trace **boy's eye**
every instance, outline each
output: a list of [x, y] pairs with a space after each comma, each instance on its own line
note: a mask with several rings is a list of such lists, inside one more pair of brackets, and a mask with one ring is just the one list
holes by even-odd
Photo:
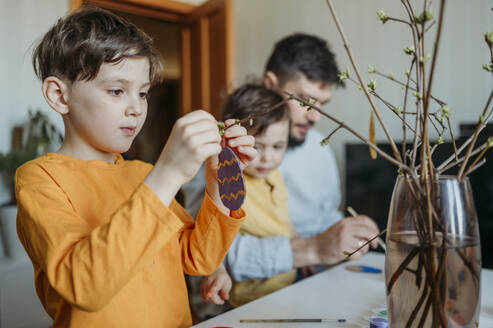
[[110, 89], [112, 90], [108, 90], [108, 93], [112, 95], [117, 96], [121, 95], [123, 92], [123, 90], [121, 89]]

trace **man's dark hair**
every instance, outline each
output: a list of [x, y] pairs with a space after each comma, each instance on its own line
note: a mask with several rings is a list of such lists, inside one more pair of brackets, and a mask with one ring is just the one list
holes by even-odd
[[153, 47], [153, 41], [147, 34], [128, 21], [106, 10], [90, 6], [85, 6], [79, 10], [59, 20], [44, 36], [33, 52], [33, 64], [36, 75], [42, 80], [50, 76], [66, 79], [70, 82], [78, 80], [84, 80], [88, 81], [94, 79], [103, 63], [117, 63], [126, 58], [133, 57], [147, 57], [150, 65], [150, 82], [155, 82], [160, 79], [162, 64], [160, 56]]
[[327, 42], [315, 36], [299, 33], [289, 36], [277, 42], [265, 68], [265, 72], [270, 71], [276, 75], [281, 84], [290, 79], [297, 78], [300, 72], [305, 75], [308, 80], [330, 84], [341, 84], [338, 75], [340, 73], [335, 60], [335, 55], [329, 50]]
[[[270, 108], [283, 101], [283, 97], [276, 92], [261, 85], [253, 84], [245, 84], [237, 89], [229, 96], [223, 109], [222, 114], [224, 120], [231, 119], [244, 119], [265, 109]], [[247, 122], [244, 126], [251, 135], [258, 135], [264, 132], [267, 127], [272, 124], [289, 118], [286, 103], [279, 107], [255, 118], [251, 122]]]

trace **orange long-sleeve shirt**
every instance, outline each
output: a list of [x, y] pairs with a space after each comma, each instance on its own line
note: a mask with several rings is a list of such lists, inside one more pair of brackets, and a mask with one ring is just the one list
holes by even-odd
[[[18, 207], [17, 225], [19, 237], [33, 263], [37, 293], [47, 313], [53, 318], [55, 327], [183, 327], [192, 325], [184, 274], [206, 275], [215, 271], [225, 255], [243, 220], [224, 215], [207, 196], [195, 223], [185, 210], [174, 200], [167, 208], [143, 181], [153, 166], [139, 161], [125, 161], [118, 155], [114, 164], [98, 161], [87, 161], [52, 153], [19, 167], [16, 175], [16, 192]], [[237, 217], [245, 215], [241, 210]]]

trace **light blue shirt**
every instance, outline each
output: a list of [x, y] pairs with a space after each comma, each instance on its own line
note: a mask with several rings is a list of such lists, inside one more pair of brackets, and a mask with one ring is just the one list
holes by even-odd
[[301, 237], [310, 237], [324, 231], [343, 217], [342, 213], [338, 209], [341, 199], [341, 193], [338, 169], [334, 154], [329, 146], [321, 146], [320, 141], [325, 137], [312, 128], [308, 133], [303, 144], [287, 151], [280, 168], [288, 191], [290, 216]]
[[[320, 147], [320, 142], [324, 137], [312, 128], [307, 135], [304, 143], [293, 149], [288, 149], [280, 168], [288, 190], [290, 216], [300, 236], [309, 237], [320, 233], [343, 217], [338, 210], [341, 197], [338, 170], [334, 155], [329, 146]], [[235, 239], [225, 259], [224, 264], [235, 281], [240, 281], [267, 278], [293, 269], [292, 252], [289, 237], [280, 236], [260, 238], [240, 233]], [[204, 166], [202, 167], [194, 179], [182, 187], [182, 192], [184, 196], [184, 207], [191, 215], [195, 217], [202, 203], [205, 186]]]

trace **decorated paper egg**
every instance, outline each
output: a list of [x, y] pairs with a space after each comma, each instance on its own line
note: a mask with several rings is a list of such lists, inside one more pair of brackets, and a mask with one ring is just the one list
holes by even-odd
[[231, 210], [236, 210], [240, 208], [245, 198], [246, 193], [243, 176], [239, 161], [237, 157], [231, 149], [227, 147], [224, 147], [219, 155], [219, 161], [217, 175], [220, 197], [223, 204]]

